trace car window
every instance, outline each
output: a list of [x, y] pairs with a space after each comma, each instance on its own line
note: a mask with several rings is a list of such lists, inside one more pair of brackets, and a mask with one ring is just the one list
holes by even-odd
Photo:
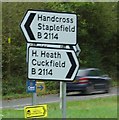
[[98, 70], [91, 70], [88, 72], [88, 76], [100, 76], [100, 71]]
[[77, 74], [77, 76], [86, 76], [87, 72], [86, 70], [79, 70]]

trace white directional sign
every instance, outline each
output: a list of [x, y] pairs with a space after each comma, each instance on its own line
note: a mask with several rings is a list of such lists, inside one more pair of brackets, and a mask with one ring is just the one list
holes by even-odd
[[75, 52], [72, 50], [57, 48], [48, 48], [31, 46], [32, 47], [29, 47], [28, 65], [28, 78], [30, 79], [51, 80], [70, 81], [74, 80], [74, 79], [79, 67], [79, 63], [76, 56]]
[[[36, 44], [31, 43], [27, 43], [27, 47], [26, 58], [26, 62], [28, 62], [28, 49], [30, 46], [34, 46], [47, 47], [58, 48], [63, 48], [63, 46], [63, 45], [59, 45], [49, 44], [40, 44], [34, 43]], [[78, 44], [74, 45], [76, 46], [64, 45], [64, 47], [66, 49], [73, 49], [78, 57], [79, 55], [81, 51], [81, 50]], [[62, 47], [61, 47], [61, 46], [62, 46]]]
[[44, 11], [28, 10], [21, 23], [21, 28], [27, 40], [27, 42], [36, 43], [42, 43], [59, 44], [66, 44], [75, 45], [77, 40], [77, 18], [76, 14], [66, 13], [47, 12]]
[[81, 50], [78, 44], [74, 45], [76, 46], [70, 46], [70, 48], [74, 49], [75, 52], [78, 57], [79, 55], [81, 51]]

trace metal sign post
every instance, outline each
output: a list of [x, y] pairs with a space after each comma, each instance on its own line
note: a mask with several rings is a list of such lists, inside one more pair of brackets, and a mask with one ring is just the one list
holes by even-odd
[[[62, 118], [66, 118], [66, 82], [60, 82], [60, 108], [62, 111]], [[66, 46], [62, 45], [64, 46], [61, 45], [61, 48], [66, 48]]]
[[37, 97], [37, 93], [33, 93], [32, 100], [32, 105], [36, 105], [37, 101], [36, 103]]
[[34, 80], [27, 80], [26, 83], [26, 88], [27, 86], [26, 92], [28, 93], [32, 93], [32, 105], [36, 105], [36, 100], [37, 96], [36, 91], [36, 81]]
[[60, 109], [62, 109], [62, 84], [63, 82], [61, 80], [60, 85]]
[[66, 118], [66, 82], [62, 82], [62, 118]]

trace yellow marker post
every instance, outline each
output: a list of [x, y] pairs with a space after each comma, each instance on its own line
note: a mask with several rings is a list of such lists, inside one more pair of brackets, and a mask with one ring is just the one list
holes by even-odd
[[42, 118], [47, 117], [47, 105], [37, 105], [33, 106], [28, 106], [24, 107], [24, 110], [25, 118]]
[[9, 36], [8, 41], [9, 45], [11, 42], [11, 38]]

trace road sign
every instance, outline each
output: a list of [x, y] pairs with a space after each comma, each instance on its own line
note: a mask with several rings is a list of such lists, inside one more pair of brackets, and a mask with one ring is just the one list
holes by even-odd
[[47, 117], [47, 105], [37, 105], [33, 106], [28, 106], [24, 107], [24, 110], [25, 118], [40, 118]]
[[79, 67], [79, 63], [76, 56], [75, 52], [72, 50], [63, 49], [59, 48], [52, 48], [38, 47], [33, 46], [29, 47], [28, 64], [28, 77], [29, 79], [46, 80], [55, 80], [70, 81], [74, 80], [74, 78], [77, 72]]
[[70, 46], [71, 49], [75, 49], [74, 50], [77, 56], [79, 56], [79, 55], [81, 51], [81, 50], [78, 44], [74, 45], [76, 46]]
[[77, 18], [76, 14], [68, 13], [49, 12], [45, 11], [29, 10], [28, 10], [21, 23], [21, 25], [20, 25], [25, 37], [26, 37], [27, 42], [40, 43], [60, 44], [66, 44], [75, 45], [77, 40]]
[[36, 91], [37, 93], [41, 93], [45, 92], [45, 83], [40, 81], [37, 81], [36, 84]]
[[28, 49], [30, 46], [34, 46], [45, 47], [58, 48], [64, 47], [66, 49], [73, 49], [75, 52], [78, 57], [79, 55], [81, 51], [81, 50], [78, 44], [74, 45], [75, 46], [69, 45], [61, 45], [47, 44], [41, 44], [33, 43], [35, 44], [31, 43], [27, 43], [27, 47], [26, 56], [26, 62], [28, 62]]
[[36, 91], [36, 81], [35, 80], [31, 81], [32, 80], [27, 80], [26, 84], [27, 86], [27, 91], [26, 89], [27, 93], [35, 93]]

